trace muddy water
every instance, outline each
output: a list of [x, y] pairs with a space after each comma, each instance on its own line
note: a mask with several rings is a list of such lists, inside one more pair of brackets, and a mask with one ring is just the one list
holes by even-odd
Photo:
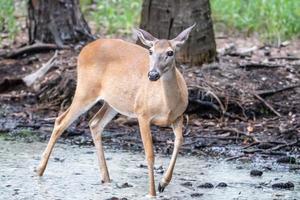
[[[38, 165], [40, 156], [47, 143], [34, 142], [29, 144], [13, 141], [8, 141], [0, 140], [0, 199], [39, 199], [60, 200], [89, 199], [104, 200], [114, 197], [141, 200], [139, 199], [148, 199], [144, 196], [147, 192], [147, 169], [141, 166], [145, 163], [143, 153], [118, 152], [107, 149], [106, 152], [110, 174], [113, 181], [111, 184], [100, 184], [100, 180], [95, 151], [93, 147], [86, 147], [72, 146], [64, 144], [57, 144], [48, 165], [48, 167], [43, 177], [37, 177], [33, 169]], [[247, 164], [227, 162], [220, 160], [180, 156], [178, 159], [173, 181], [166, 189], [164, 193], [159, 194], [157, 199], [248, 199], [300, 199], [300, 174], [296, 172], [290, 172], [283, 167], [277, 167], [268, 162], [259, 162], [255, 164]], [[294, 190], [275, 190], [271, 188], [271, 183], [291, 181], [295, 184]], [[272, 167], [273, 169], [269, 171], [265, 171], [262, 177], [252, 177], [248, 174], [252, 168], [260, 168], [267, 165]], [[210, 182], [215, 186], [220, 182], [225, 182], [229, 186], [225, 188], [200, 188], [196, 187], [206, 182]], [[156, 156], [156, 166], [166, 168], [169, 161], [169, 157], [159, 156]], [[156, 184], [162, 176], [160, 170], [156, 170]], [[131, 187], [122, 187], [123, 183], [128, 183]]]

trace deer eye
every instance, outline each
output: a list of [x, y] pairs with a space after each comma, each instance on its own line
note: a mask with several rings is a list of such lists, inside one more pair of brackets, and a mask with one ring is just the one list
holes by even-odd
[[174, 52], [172, 51], [167, 51], [167, 55], [169, 56], [173, 56], [174, 54]]
[[152, 55], [153, 53], [153, 51], [151, 50], [149, 50], [149, 55]]

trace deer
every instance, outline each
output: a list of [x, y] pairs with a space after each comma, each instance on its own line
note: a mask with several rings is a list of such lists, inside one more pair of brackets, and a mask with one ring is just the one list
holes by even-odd
[[68, 127], [81, 115], [87, 111], [100, 100], [103, 101], [102, 107], [92, 118], [89, 122], [89, 125], [92, 137], [96, 150], [102, 183], [110, 183], [110, 178], [104, 154], [101, 134], [107, 124], [119, 113], [126, 116], [137, 119], [139, 127], [146, 158], [149, 180], [149, 185], [148, 196], [155, 197], [156, 193], [154, 174], [154, 152], [153, 143], [150, 125], [155, 125], [165, 127], [171, 127], [175, 136], [173, 151], [169, 165], [158, 186], [158, 191], [163, 192], [166, 186], [170, 183], [178, 153], [183, 141], [183, 114], [187, 107], [188, 103], [188, 92], [186, 83], [181, 72], [177, 69], [175, 59], [176, 54], [187, 40], [196, 23], [181, 32], [173, 40], [162, 39], [158, 39], [146, 31], [138, 28], [133, 30], [139, 39], [148, 49], [136, 44], [119, 39], [98, 39], [86, 45], [81, 51], [77, 60], [77, 84], [73, 100], [69, 108], [55, 119], [54, 127], [47, 146], [42, 155], [40, 163], [36, 170], [39, 176], [43, 176], [46, 167], [51, 153], [57, 140]]

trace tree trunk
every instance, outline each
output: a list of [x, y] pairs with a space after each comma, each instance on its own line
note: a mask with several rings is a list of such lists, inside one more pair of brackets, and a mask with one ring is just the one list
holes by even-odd
[[177, 59], [179, 62], [188, 63], [195, 65], [200, 65], [206, 62], [210, 62], [214, 60], [216, 55], [216, 46], [214, 36], [213, 25], [211, 17], [211, 13], [209, 0], [144, 0], [143, 4], [140, 28], [144, 29], [160, 39], [172, 39], [180, 33], [181, 31], [197, 22], [197, 24], [193, 31], [192, 31], [188, 40], [179, 53]]
[[33, 43], [37, 41], [48, 43], [55, 43], [59, 46], [63, 46], [65, 44], [76, 43], [80, 41], [85, 41], [93, 39], [90, 29], [81, 12], [79, 4], [79, 0], [28, 0], [28, 19], [27, 21], [29, 33], [29, 43]]

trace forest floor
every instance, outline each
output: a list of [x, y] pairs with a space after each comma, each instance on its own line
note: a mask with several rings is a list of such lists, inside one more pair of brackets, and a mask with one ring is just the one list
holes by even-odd
[[[221, 158], [227, 161], [237, 161], [257, 163], [270, 159], [275, 163], [279, 163], [298, 174], [300, 173], [300, 51], [300, 40], [295, 40], [283, 43], [277, 47], [266, 45], [253, 38], [218, 37], [217, 41], [219, 54], [216, 62], [199, 67], [179, 66], [189, 86], [189, 105], [185, 119], [185, 141], [180, 152], [184, 155], [193, 155], [201, 158], [212, 157], [217, 159]], [[53, 56], [54, 52], [32, 53], [19, 56], [15, 58], [0, 58], [0, 134], [7, 140], [22, 140], [26, 142], [41, 141], [47, 141], [50, 136], [56, 116], [67, 108], [75, 91], [76, 58], [82, 46], [78, 45], [73, 48], [60, 50], [55, 65], [47, 75], [31, 87], [27, 87], [22, 83], [10, 81], [17, 78], [21, 78], [34, 71]], [[103, 135], [103, 141], [106, 147], [112, 150], [127, 150], [135, 152], [141, 152], [143, 148], [136, 120], [118, 116], [107, 127]], [[59, 142], [62, 143], [83, 145], [93, 145], [88, 126], [88, 121], [100, 107], [100, 102], [74, 123], [63, 135]], [[164, 128], [152, 127], [153, 137], [156, 152], [168, 155], [172, 153], [174, 137], [170, 128]], [[9, 48], [4, 46], [2, 53]]]
[[[218, 37], [217, 42], [219, 54], [218, 61], [198, 67], [179, 66], [189, 86], [189, 106], [186, 114], [185, 141], [181, 153], [218, 155], [235, 156], [237, 152], [226, 151], [227, 147], [231, 145], [238, 145], [243, 149], [238, 152], [241, 157], [250, 157], [254, 154], [269, 155], [299, 155], [300, 117], [300, 54], [300, 40], [285, 42], [278, 47], [263, 44], [254, 38], [238, 38]], [[23, 84], [6, 81], [22, 77], [34, 71], [51, 58], [54, 53], [38, 53], [23, 55], [13, 59], [0, 59], [0, 100], [1, 104], [0, 115], [0, 132], [8, 132], [12, 135], [18, 136], [35, 132], [41, 138], [47, 139], [51, 132], [55, 117], [66, 109], [70, 103], [74, 93], [76, 78], [76, 58], [82, 46], [78, 45], [73, 48], [59, 51], [57, 62], [48, 74], [31, 87], [27, 87]], [[138, 150], [142, 148], [136, 120], [118, 116], [107, 128], [109, 134], [104, 134], [104, 143], [117, 148], [134, 149]], [[67, 141], [73, 137], [72, 142], [80, 144], [92, 144], [87, 122], [102, 105], [98, 104], [76, 121], [63, 136]], [[154, 143], [158, 152], [170, 153], [173, 145], [173, 136], [170, 128], [163, 128], [153, 127]]]

